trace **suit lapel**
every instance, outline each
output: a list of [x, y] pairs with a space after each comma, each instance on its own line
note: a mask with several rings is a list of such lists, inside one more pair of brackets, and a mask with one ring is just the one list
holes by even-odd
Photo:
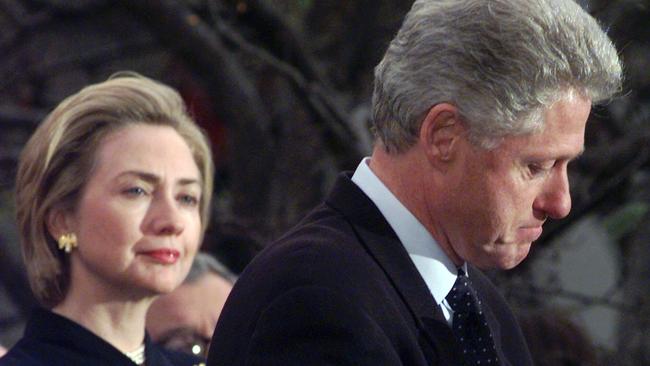
[[338, 178], [332, 191], [326, 200], [326, 204], [343, 214], [351, 224], [358, 236], [360, 242], [383, 270], [388, 280], [395, 289], [411, 313], [428, 346], [433, 348], [440, 359], [438, 364], [443, 364], [443, 359], [455, 365], [460, 356], [460, 351], [448, 326], [440, 308], [435, 302], [424, 281], [395, 233], [372, 201], [350, 180], [349, 175], [344, 173]]

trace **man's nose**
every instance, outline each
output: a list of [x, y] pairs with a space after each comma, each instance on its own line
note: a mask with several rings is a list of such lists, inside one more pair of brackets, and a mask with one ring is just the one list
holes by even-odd
[[536, 199], [533, 206], [534, 210], [540, 211], [546, 216], [556, 219], [560, 219], [566, 217], [569, 213], [571, 209], [571, 202], [570, 189], [566, 167], [563, 167], [554, 174], [550, 175], [542, 191]]

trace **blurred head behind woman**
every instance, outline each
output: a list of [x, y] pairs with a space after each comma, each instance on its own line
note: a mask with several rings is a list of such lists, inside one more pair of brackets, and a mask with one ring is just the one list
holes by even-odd
[[38, 301], [52, 313], [79, 324], [124, 353], [142, 344], [144, 337], [144, 321], [147, 308], [157, 295], [169, 292], [178, 286], [186, 276], [204, 234], [208, 220], [213, 181], [213, 165], [208, 141], [189, 115], [179, 94], [168, 86], [134, 73], [118, 73], [104, 82], [88, 86], [60, 103], [46, 118], [29, 140], [21, 155], [16, 182], [17, 218], [30, 285]]

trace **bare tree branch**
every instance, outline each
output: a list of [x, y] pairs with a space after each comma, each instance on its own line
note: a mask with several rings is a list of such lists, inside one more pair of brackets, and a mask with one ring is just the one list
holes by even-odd
[[350, 166], [350, 164], [356, 164], [363, 155], [361, 147], [355, 132], [349, 126], [350, 119], [330, 94], [320, 82], [307, 79], [297, 68], [279, 59], [267, 51], [254, 45], [246, 40], [238, 33], [222, 22], [216, 22], [215, 26], [218, 32], [227, 40], [239, 48], [242, 52], [263, 62], [290, 80], [298, 90], [298, 96], [303, 99], [320, 120], [325, 131], [324, 137], [331, 150], [339, 159], [339, 166]]
[[240, 3], [246, 3], [245, 10], [241, 14], [250, 26], [257, 30], [258, 34], [263, 34], [273, 41], [267, 44], [270, 50], [275, 51], [276, 57], [280, 58], [293, 65], [307, 80], [316, 81], [323, 85], [326, 85], [326, 80], [322, 77], [310, 55], [307, 51], [303, 40], [299, 34], [290, 27], [284, 16], [267, 0], [249, 0]]

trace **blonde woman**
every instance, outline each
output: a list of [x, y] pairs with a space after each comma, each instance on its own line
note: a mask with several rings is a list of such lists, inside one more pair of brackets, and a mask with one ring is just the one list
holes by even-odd
[[176, 288], [186, 276], [204, 233], [209, 214], [213, 174], [210, 148], [205, 137], [188, 115], [183, 102], [174, 90], [155, 81], [135, 74], [120, 74], [104, 82], [87, 87], [63, 101], [44, 121], [29, 140], [20, 158], [16, 183], [17, 216], [25, 261], [32, 290], [43, 307], [35, 311], [27, 325], [24, 336], [0, 361], [0, 365], [191, 365], [199, 362], [194, 357], [168, 351], [152, 343], [145, 331], [145, 315], [154, 298]]

